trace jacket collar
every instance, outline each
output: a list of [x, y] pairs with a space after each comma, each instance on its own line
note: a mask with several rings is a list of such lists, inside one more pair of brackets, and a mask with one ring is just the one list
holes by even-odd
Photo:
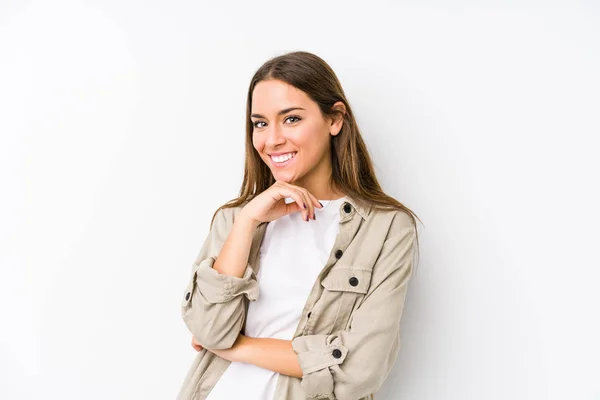
[[346, 202], [350, 204], [354, 210], [356, 210], [361, 217], [366, 220], [371, 211], [372, 205], [368, 203], [346, 196], [345, 202], [340, 205], [340, 212], [342, 216], [346, 213], [343, 209]]

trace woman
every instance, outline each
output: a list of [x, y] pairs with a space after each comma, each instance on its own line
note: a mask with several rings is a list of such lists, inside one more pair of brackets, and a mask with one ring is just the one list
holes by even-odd
[[414, 250], [419, 247], [414, 213], [383, 192], [375, 176], [372, 164], [351, 109], [336, 75], [325, 61], [309, 52], [293, 52], [269, 60], [258, 69], [250, 84], [247, 101], [246, 154], [244, 179], [239, 197], [219, 208], [214, 214], [210, 231], [194, 263], [182, 304], [182, 316], [192, 335], [192, 345], [198, 352], [179, 393], [178, 400], [275, 399], [367, 399], [379, 389], [394, 364], [399, 348], [399, 325], [408, 285], [414, 269]]

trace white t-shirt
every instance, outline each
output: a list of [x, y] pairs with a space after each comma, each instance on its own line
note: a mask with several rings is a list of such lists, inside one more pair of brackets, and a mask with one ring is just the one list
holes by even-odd
[[[340, 214], [339, 210], [346, 197], [334, 200], [320, 200], [324, 207], [320, 209], [315, 207], [316, 220], [303, 221], [301, 211], [290, 214], [268, 223], [260, 250], [260, 269], [257, 276], [260, 288], [259, 299], [250, 302], [246, 322], [245, 334], [250, 337], [269, 338], [292, 340], [311, 290], [318, 276], [328, 259], [339, 229]], [[279, 374], [252, 364], [232, 361], [208, 395], [208, 400], [228, 400], [238, 398], [249, 400], [268, 400], [273, 398]], [[286, 198], [286, 203], [294, 202], [293, 198]]]

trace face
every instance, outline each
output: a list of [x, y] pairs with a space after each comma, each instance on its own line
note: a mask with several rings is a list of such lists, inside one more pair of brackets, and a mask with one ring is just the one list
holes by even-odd
[[255, 87], [252, 96], [252, 104], [251, 117], [253, 125], [253, 145], [263, 160], [269, 167], [275, 179], [305, 187], [311, 186], [309, 181], [317, 179], [328, 179], [331, 172], [330, 147], [330, 134], [337, 134], [341, 128], [341, 121], [335, 121], [322, 115], [316, 102], [310, 99], [306, 93], [280, 80], [260, 81]]

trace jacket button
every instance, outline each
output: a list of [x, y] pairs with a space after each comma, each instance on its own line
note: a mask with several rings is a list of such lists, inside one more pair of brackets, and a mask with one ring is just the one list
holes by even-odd
[[185, 296], [186, 301], [189, 300], [190, 296], [190, 292], [187, 292]]
[[335, 257], [338, 259], [341, 258], [342, 254], [343, 256], [343, 251], [338, 249], [335, 253]]
[[351, 211], [351, 205], [349, 203], [345, 203], [343, 208], [346, 213], [350, 213]]
[[350, 285], [355, 286], [357, 286], [359, 282], [359, 280], [355, 277], [351, 277], [349, 281]]
[[334, 349], [332, 353], [333, 357], [337, 359], [339, 359], [342, 355], [342, 354], [341, 350], [337, 349]]

